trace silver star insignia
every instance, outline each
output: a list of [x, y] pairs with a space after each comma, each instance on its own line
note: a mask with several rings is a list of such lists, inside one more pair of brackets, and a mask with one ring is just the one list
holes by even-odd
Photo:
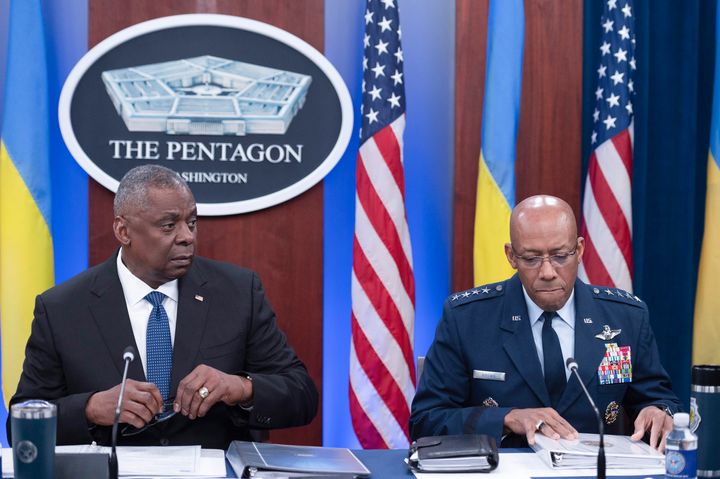
[[485, 294], [488, 294], [490, 290], [486, 285], [485, 287], [480, 290]]
[[607, 289], [603, 291], [605, 291], [608, 295], [614, 295], [614, 294], [611, 290]]

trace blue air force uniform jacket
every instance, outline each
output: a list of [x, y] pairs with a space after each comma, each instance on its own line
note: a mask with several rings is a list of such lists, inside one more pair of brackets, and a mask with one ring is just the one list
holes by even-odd
[[[427, 355], [412, 406], [410, 421], [410, 434], [413, 439], [425, 436], [470, 433], [484, 433], [502, 439], [504, 416], [513, 408], [552, 407], [535, 346], [520, 279], [516, 274], [510, 279], [452, 295], [447, 299], [434, 341]], [[576, 279], [575, 288], [575, 355], [581, 377], [607, 424], [634, 419], [641, 409], [649, 405], [657, 405], [674, 413], [681, 405], [672, 390], [669, 378], [661, 364], [655, 340], [648, 321], [648, 309], [640, 299], [622, 290], [590, 286]], [[556, 410], [580, 432], [598, 433], [597, 421], [575, 377], [571, 376]]]

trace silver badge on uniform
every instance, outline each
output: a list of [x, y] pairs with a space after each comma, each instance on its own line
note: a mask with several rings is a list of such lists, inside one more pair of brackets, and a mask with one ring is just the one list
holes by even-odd
[[621, 333], [621, 329], [612, 329], [607, 325], [603, 325], [603, 331], [595, 336], [597, 338], [603, 340], [609, 340], [614, 338]]

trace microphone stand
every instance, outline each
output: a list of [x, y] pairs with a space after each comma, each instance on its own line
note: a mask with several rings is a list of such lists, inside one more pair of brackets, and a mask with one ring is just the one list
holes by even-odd
[[109, 479], [118, 479], [118, 463], [116, 450], [119, 420], [122, 402], [124, 395], [129, 365], [133, 361], [135, 356], [133, 346], [128, 346], [123, 353], [124, 368], [121, 385], [121, 387], [115, 412], [112, 428], [111, 445], [111, 453], [109, 457]]
[[599, 446], [597, 462], [597, 479], [606, 479], [606, 462], [604, 446], [604, 425], [598, 409], [595, 404], [587, 389], [578, 373], [578, 365], [573, 358], [567, 358], [566, 365], [576, 377], [596, 416], [598, 422], [599, 436]]

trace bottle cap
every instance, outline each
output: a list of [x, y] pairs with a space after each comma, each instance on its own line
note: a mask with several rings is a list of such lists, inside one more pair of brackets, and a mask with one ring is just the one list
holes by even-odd
[[687, 413], [677, 413], [673, 416], [673, 420], [674, 426], [679, 427], [688, 427], [689, 425], [689, 414]]
[[11, 417], [22, 419], [44, 419], [54, 417], [57, 415], [57, 409], [56, 405], [43, 400], [29, 400], [21, 403], [12, 405], [10, 413]]

